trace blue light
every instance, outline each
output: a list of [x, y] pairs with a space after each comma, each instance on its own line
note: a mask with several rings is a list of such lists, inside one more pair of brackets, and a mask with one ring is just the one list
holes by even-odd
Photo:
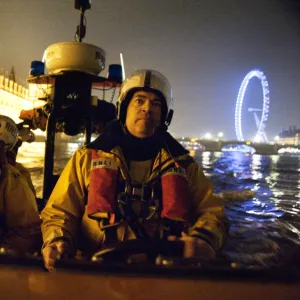
[[118, 83], [122, 83], [122, 69], [121, 65], [117, 64], [113, 64], [109, 65], [108, 75], [108, 79], [110, 80]]
[[28, 75], [33, 76], [39, 76], [44, 75], [44, 69], [45, 67], [44, 62], [40, 61], [32, 61], [31, 64], [30, 74]]

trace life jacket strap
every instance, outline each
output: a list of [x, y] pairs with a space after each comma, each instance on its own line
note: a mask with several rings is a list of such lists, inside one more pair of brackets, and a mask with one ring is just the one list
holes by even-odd
[[129, 226], [132, 230], [138, 239], [142, 239], [149, 238], [148, 234], [143, 225], [140, 221], [138, 217], [133, 210], [131, 201], [130, 197], [131, 196], [124, 192], [118, 195], [117, 203], [118, 207], [118, 211], [122, 219], [127, 222]]
[[111, 244], [119, 242], [118, 241], [117, 230], [119, 223], [116, 223], [112, 225], [109, 222], [109, 220], [110, 219], [106, 218], [102, 220], [102, 225], [101, 230], [104, 230], [105, 232], [105, 239], [107, 244]]

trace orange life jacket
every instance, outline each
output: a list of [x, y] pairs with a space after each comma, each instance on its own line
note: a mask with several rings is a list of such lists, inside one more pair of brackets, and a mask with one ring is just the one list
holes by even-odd
[[[92, 150], [92, 162], [90, 174], [90, 181], [87, 206], [87, 214], [92, 218], [97, 218], [97, 213], [106, 213], [110, 216], [115, 215], [117, 208], [117, 197], [118, 171], [119, 167], [115, 159], [99, 155], [96, 150]], [[161, 177], [161, 187], [162, 191], [161, 208], [161, 218], [179, 221], [187, 222], [190, 206], [189, 188], [185, 170], [185, 169], [176, 163], [167, 168]], [[112, 218], [111, 224], [114, 222], [114, 218]]]

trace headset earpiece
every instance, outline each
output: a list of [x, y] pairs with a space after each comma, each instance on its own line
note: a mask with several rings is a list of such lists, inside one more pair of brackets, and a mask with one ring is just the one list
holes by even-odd
[[174, 112], [173, 109], [170, 109], [166, 118], [165, 124], [167, 125], [165, 126], [169, 126], [172, 120]]

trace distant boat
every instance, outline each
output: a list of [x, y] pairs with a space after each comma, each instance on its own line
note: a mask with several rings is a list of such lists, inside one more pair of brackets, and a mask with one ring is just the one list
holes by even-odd
[[180, 141], [180, 143], [185, 149], [190, 150], [194, 150], [205, 151], [205, 147], [199, 143], [195, 142], [185, 141]]
[[290, 147], [284, 147], [286, 148], [282, 148], [278, 150], [278, 154], [289, 155], [300, 155], [300, 150], [298, 148]]
[[246, 145], [234, 144], [224, 146], [221, 150], [223, 152], [239, 152], [253, 154], [256, 152], [254, 148], [250, 146]]

